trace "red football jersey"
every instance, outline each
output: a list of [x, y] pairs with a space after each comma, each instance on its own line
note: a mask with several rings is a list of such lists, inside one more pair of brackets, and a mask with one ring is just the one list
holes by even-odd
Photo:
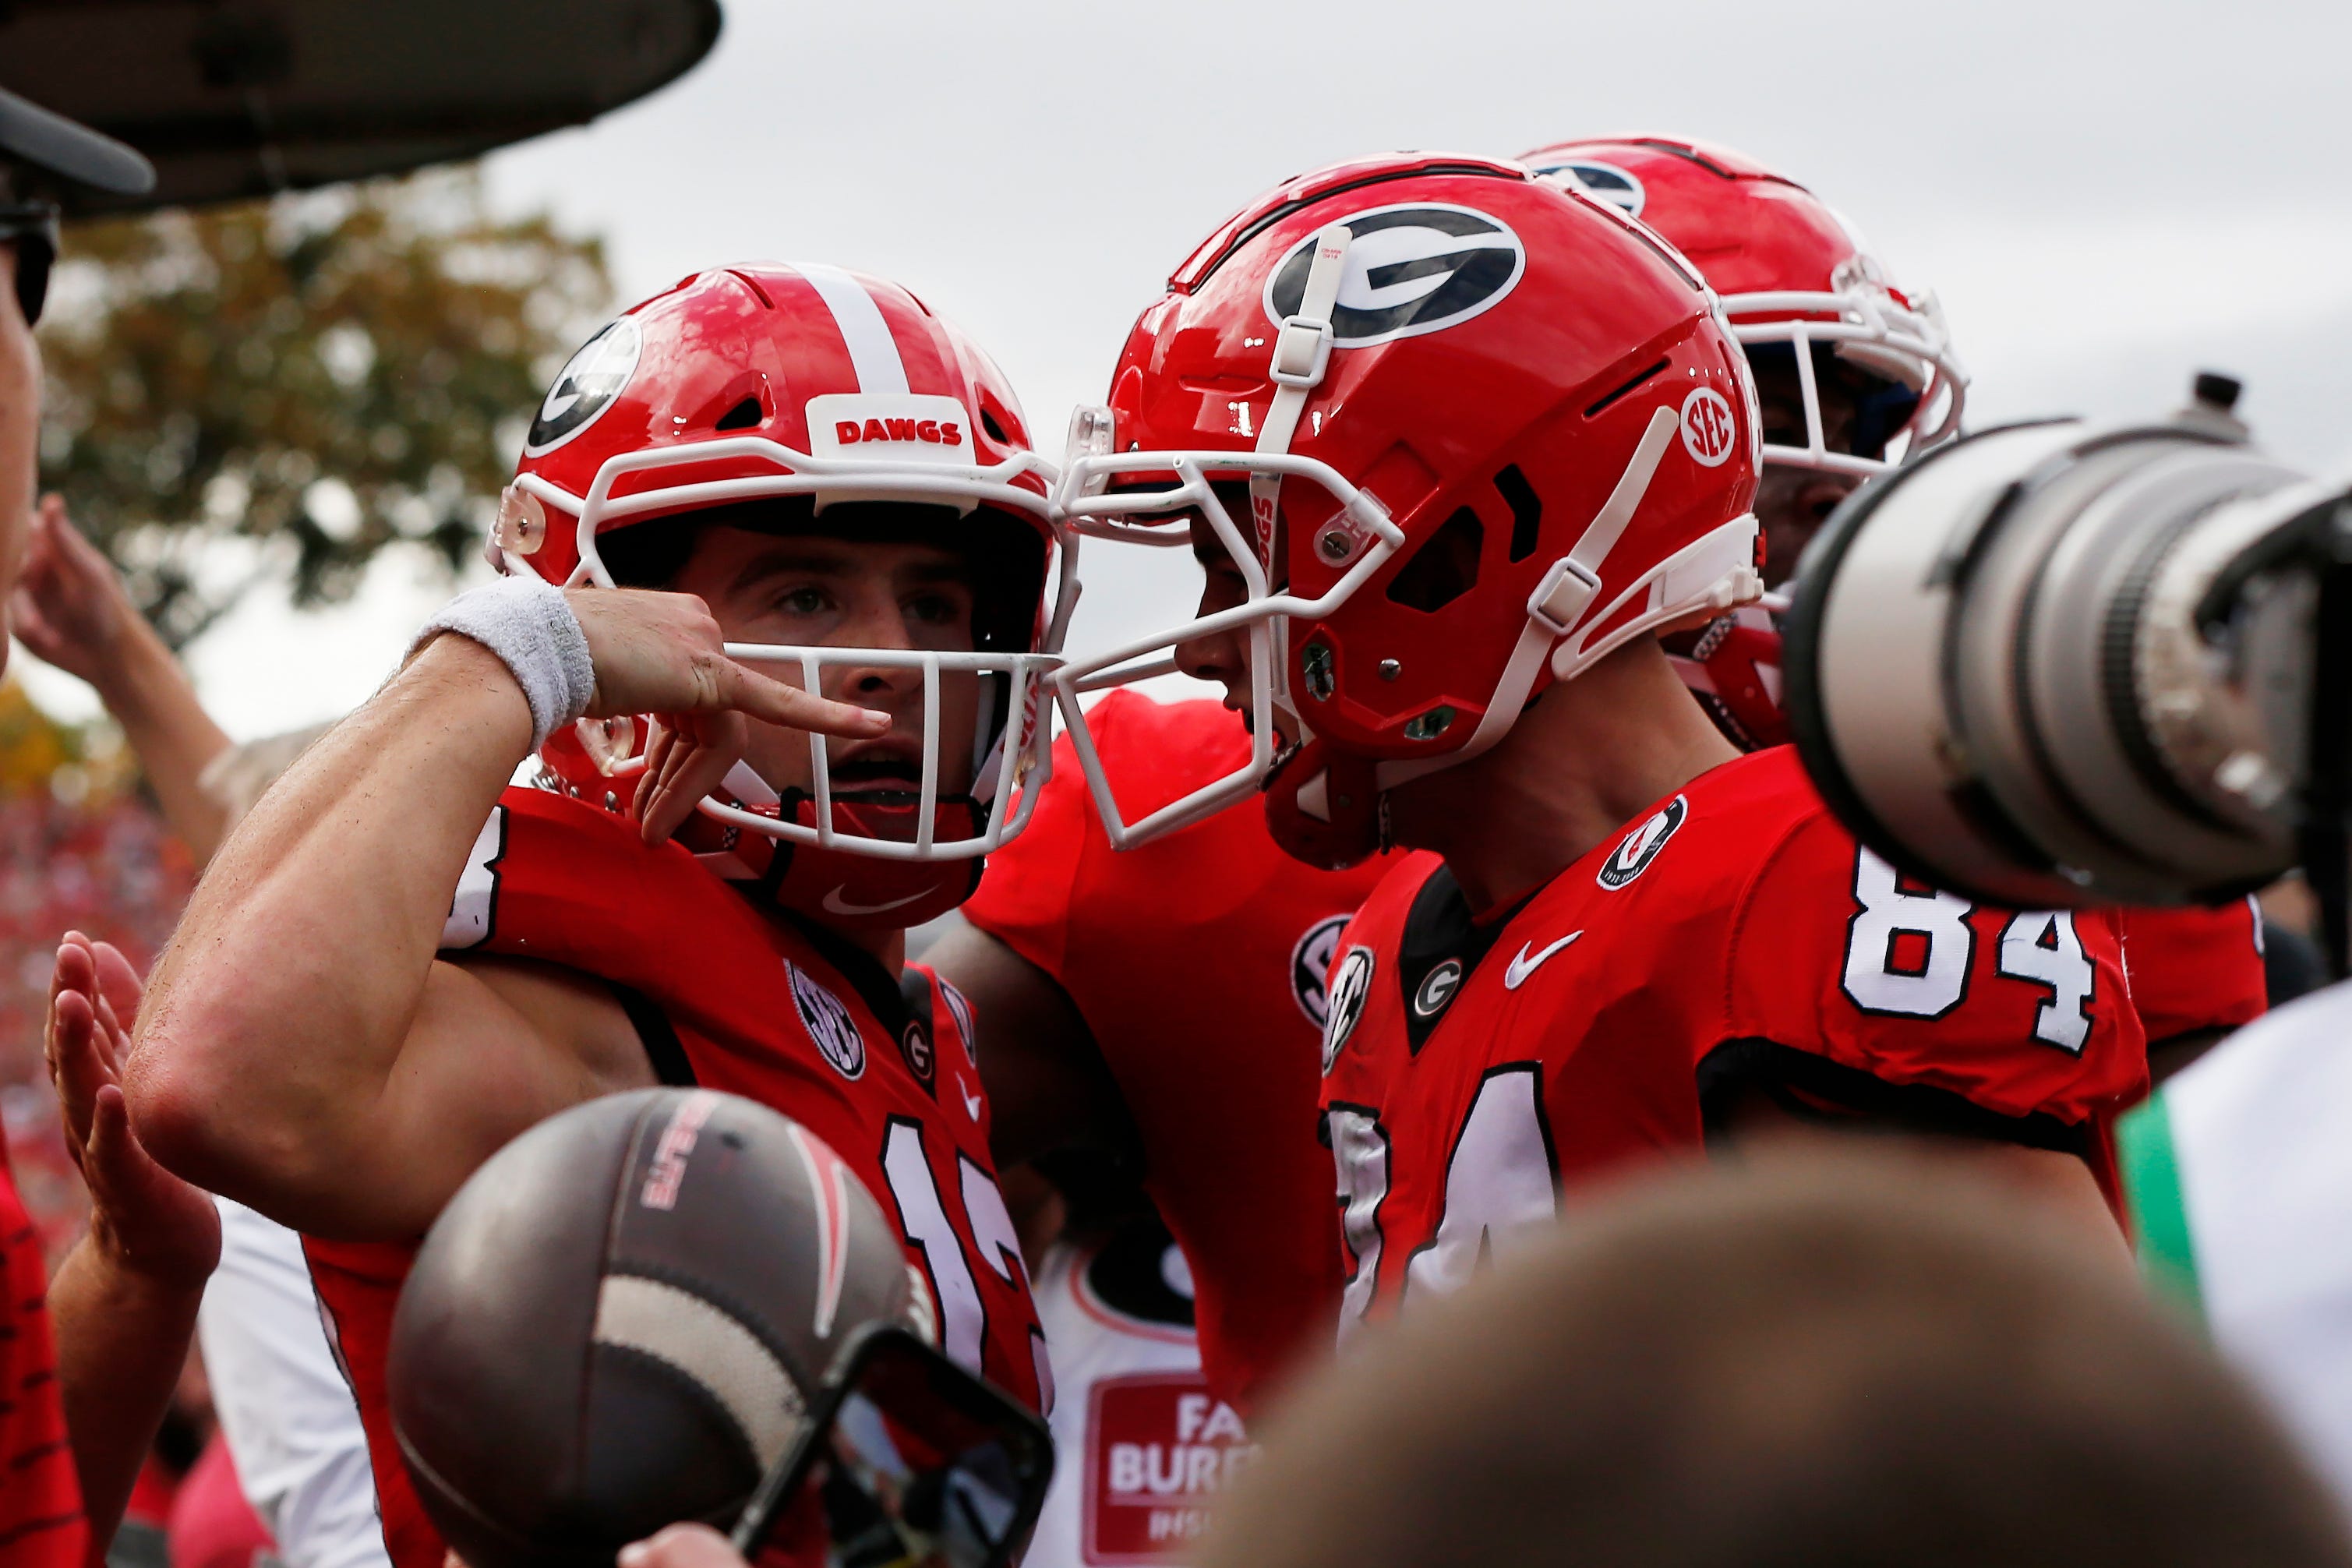
[[2150, 1043], [2197, 1031], [2236, 1028], [2268, 1010], [2263, 923], [2258, 905], [2251, 897], [2217, 907], [2142, 908], [2118, 911], [2132, 995]]
[[[1191, 1265], [1203, 1369], [1217, 1395], [1246, 1412], [1297, 1352], [1323, 1343], [1341, 1281], [1328, 1165], [1313, 1140], [1326, 973], [1339, 930], [1390, 862], [1330, 874], [1289, 858], [1274, 844], [1255, 799], [1130, 851], [1110, 848], [1066, 738], [1056, 745], [1055, 773], [1024, 833], [994, 856], [965, 915], [1053, 977], [1080, 1010], [1122, 1092], [1143, 1144], [1146, 1186]], [[1249, 743], [1236, 716], [1212, 700], [1161, 704], [1135, 692], [1113, 692], [1089, 712], [1099, 756], [1130, 819], [1180, 798], [1243, 764]]]
[[0, 1304], [0, 1562], [17, 1568], [81, 1568], [87, 1551], [88, 1531], [58, 1384], [51, 1325], [46, 1310], [47, 1277], [39, 1234], [25, 1209], [6, 1166], [5, 1142], [0, 1142], [0, 1287], [7, 1293]]
[[1703, 1087], [1753, 1078], [1839, 1104], [1917, 1115], [2082, 1152], [2107, 1181], [2105, 1122], [2146, 1090], [2145, 1043], [2124, 982], [2117, 936], [2105, 915], [1995, 911], [1906, 882], [1836, 826], [1785, 747], [1748, 755], [1707, 772], [1499, 919], [1477, 921], [1442, 864], [1419, 857], [1392, 871], [1341, 937], [1325, 1048], [1324, 1130], [1337, 1165], [1349, 1270], [1341, 1335], [1420, 1290], [1447, 1291], [1465, 1280], [1484, 1253], [1507, 1251], [1557, 1213], [1562, 1187], [1701, 1142]]
[[[2189, 1032], [2240, 1026], [2267, 1010], [2260, 910], [2251, 898], [2210, 910], [2200, 908], [2117, 910], [2132, 995], [2151, 1043]], [[1727, 739], [1745, 751], [1783, 743], [1790, 738], [1782, 697], [1782, 637], [1778, 608], [1756, 603], [1717, 618], [1703, 629], [1665, 638], [1669, 657], [1685, 684]]]
[[[674, 845], [646, 848], [632, 821], [555, 794], [513, 787], [487, 823], [456, 894], [442, 950], [530, 956], [600, 977], [615, 986], [661, 1078], [746, 1096], [792, 1117], [835, 1150], [898, 1224], [909, 1258], [929, 1282], [943, 1349], [1032, 1406], [1050, 1405], [1050, 1372], [1015, 1234], [994, 1177], [968, 1011], [961, 998], [918, 967], [893, 978], [867, 954], [823, 929], [767, 916]], [[388, 1545], [397, 1568], [441, 1568], [444, 1548], [416, 1500], [393, 1440], [383, 1377], [393, 1313], [414, 1247], [305, 1240], [312, 1271], [366, 1429]]]

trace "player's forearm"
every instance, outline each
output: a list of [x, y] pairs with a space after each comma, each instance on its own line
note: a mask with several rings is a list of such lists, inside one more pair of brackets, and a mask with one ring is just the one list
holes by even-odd
[[62, 1263], [47, 1298], [56, 1337], [58, 1385], [96, 1558], [113, 1536], [184, 1366], [203, 1291], [201, 1284], [160, 1282], [125, 1268], [87, 1237]]
[[100, 699], [120, 725], [170, 825], [202, 864], [219, 848], [228, 816], [223, 805], [197, 784], [201, 774], [231, 744], [228, 737], [205, 710], [183, 667], [150, 627], [136, 620], [121, 639], [118, 656], [99, 676], [97, 686]]
[[475, 643], [449, 635], [433, 643], [361, 710], [316, 743], [232, 833], [209, 868], [152, 981], [135, 1039], [127, 1085], [137, 1131], [163, 1163], [200, 1185], [261, 1203], [278, 1178], [299, 1182], [340, 1157], [349, 1122], [381, 1097], [422, 998], [455, 888], [480, 828], [530, 741], [528, 703], [503, 664]]

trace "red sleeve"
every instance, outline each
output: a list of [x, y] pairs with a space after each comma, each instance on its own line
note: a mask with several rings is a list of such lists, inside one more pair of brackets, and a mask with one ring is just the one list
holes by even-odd
[[635, 939], [660, 944], [688, 919], [698, 901], [724, 895], [724, 884], [701, 868], [689, 852], [674, 841], [650, 849], [642, 845], [630, 821], [593, 805], [530, 785], [505, 789], [477, 837], [452, 898], [440, 944], [443, 952], [475, 948], [546, 959], [598, 973], [597, 947], [618, 926]]
[[0, 1304], [0, 1561], [14, 1568], [79, 1568], [86, 1552], [87, 1529], [56, 1375], [55, 1348], [46, 1306], [47, 1281], [39, 1237], [0, 1160], [0, 1268], [5, 1268], [5, 1301]]
[[2249, 898], [2214, 908], [2139, 909], [2117, 911], [2134, 1002], [2150, 1042], [2200, 1030], [2235, 1028], [2264, 1014], [2268, 1004], [2260, 917]]
[[2145, 1038], [2126, 983], [2113, 919], [2103, 912], [2020, 912], [1979, 906], [1903, 878], [1822, 815], [1807, 816], [1765, 860], [1746, 892], [1733, 931], [1727, 1037], [1760, 1039], [1822, 1058], [1889, 1085], [1943, 1089], [2001, 1118], [2049, 1115], [2072, 1127], [2104, 1119], [2146, 1093]]

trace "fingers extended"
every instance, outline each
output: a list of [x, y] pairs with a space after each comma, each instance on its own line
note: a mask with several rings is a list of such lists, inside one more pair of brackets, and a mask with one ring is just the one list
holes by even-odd
[[134, 1023], [143, 991], [143, 982], [124, 953], [110, 943], [100, 941], [90, 943], [100, 996], [107, 1002], [120, 1026], [126, 1029]]
[[[118, 1085], [101, 1086], [93, 1099], [83, 1169], [96, 1203], [110, 1212], [118, 1233], [142, 1218], [152, 1226], [153, 1215], [174, 1196], [175, 1179], [156, 1166], [134, 1136], [129, 1123], [126, 1099]], [[147, 1248], [125, 1236], [140, 1252]]]
[[114, 1077], [97, 1048], [98, 1021], [89, 999], [80, 992], [61, 992], [52, 1005], [51, 1071], [70, 1152], [82, 1163], [91, 1131], [93, 1108], [100, 1089], [113, 1086]]
[[55, 957], [50, 992], [53, 998], [63, 991], [71, 990], [95, 995], [98, 989], [98, 962], [85, 937], [79, 931], [68, 931], [61, 941]]
[[844, 738], [873, 738], [887, 731], [893, 721], [888, 714], [855, 704], [833, 700], [761, 675], [730, 660], [723, 660], [719, 705], [756, 719], [798, 730]]

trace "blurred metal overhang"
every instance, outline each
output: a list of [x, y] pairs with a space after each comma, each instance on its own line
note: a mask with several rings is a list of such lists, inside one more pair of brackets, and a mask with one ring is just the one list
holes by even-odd
[[709, 53], [721, 28], [719, 0], [0, 0], [0, 85], [132, 144], [154, 162], [160, 177], [153, 194], [130, 198], [79, 190], [66, 195], [70, 216], [235, 199], [404, 171], [480, 153], [532, 136], [587, 122], [672, 82]]

